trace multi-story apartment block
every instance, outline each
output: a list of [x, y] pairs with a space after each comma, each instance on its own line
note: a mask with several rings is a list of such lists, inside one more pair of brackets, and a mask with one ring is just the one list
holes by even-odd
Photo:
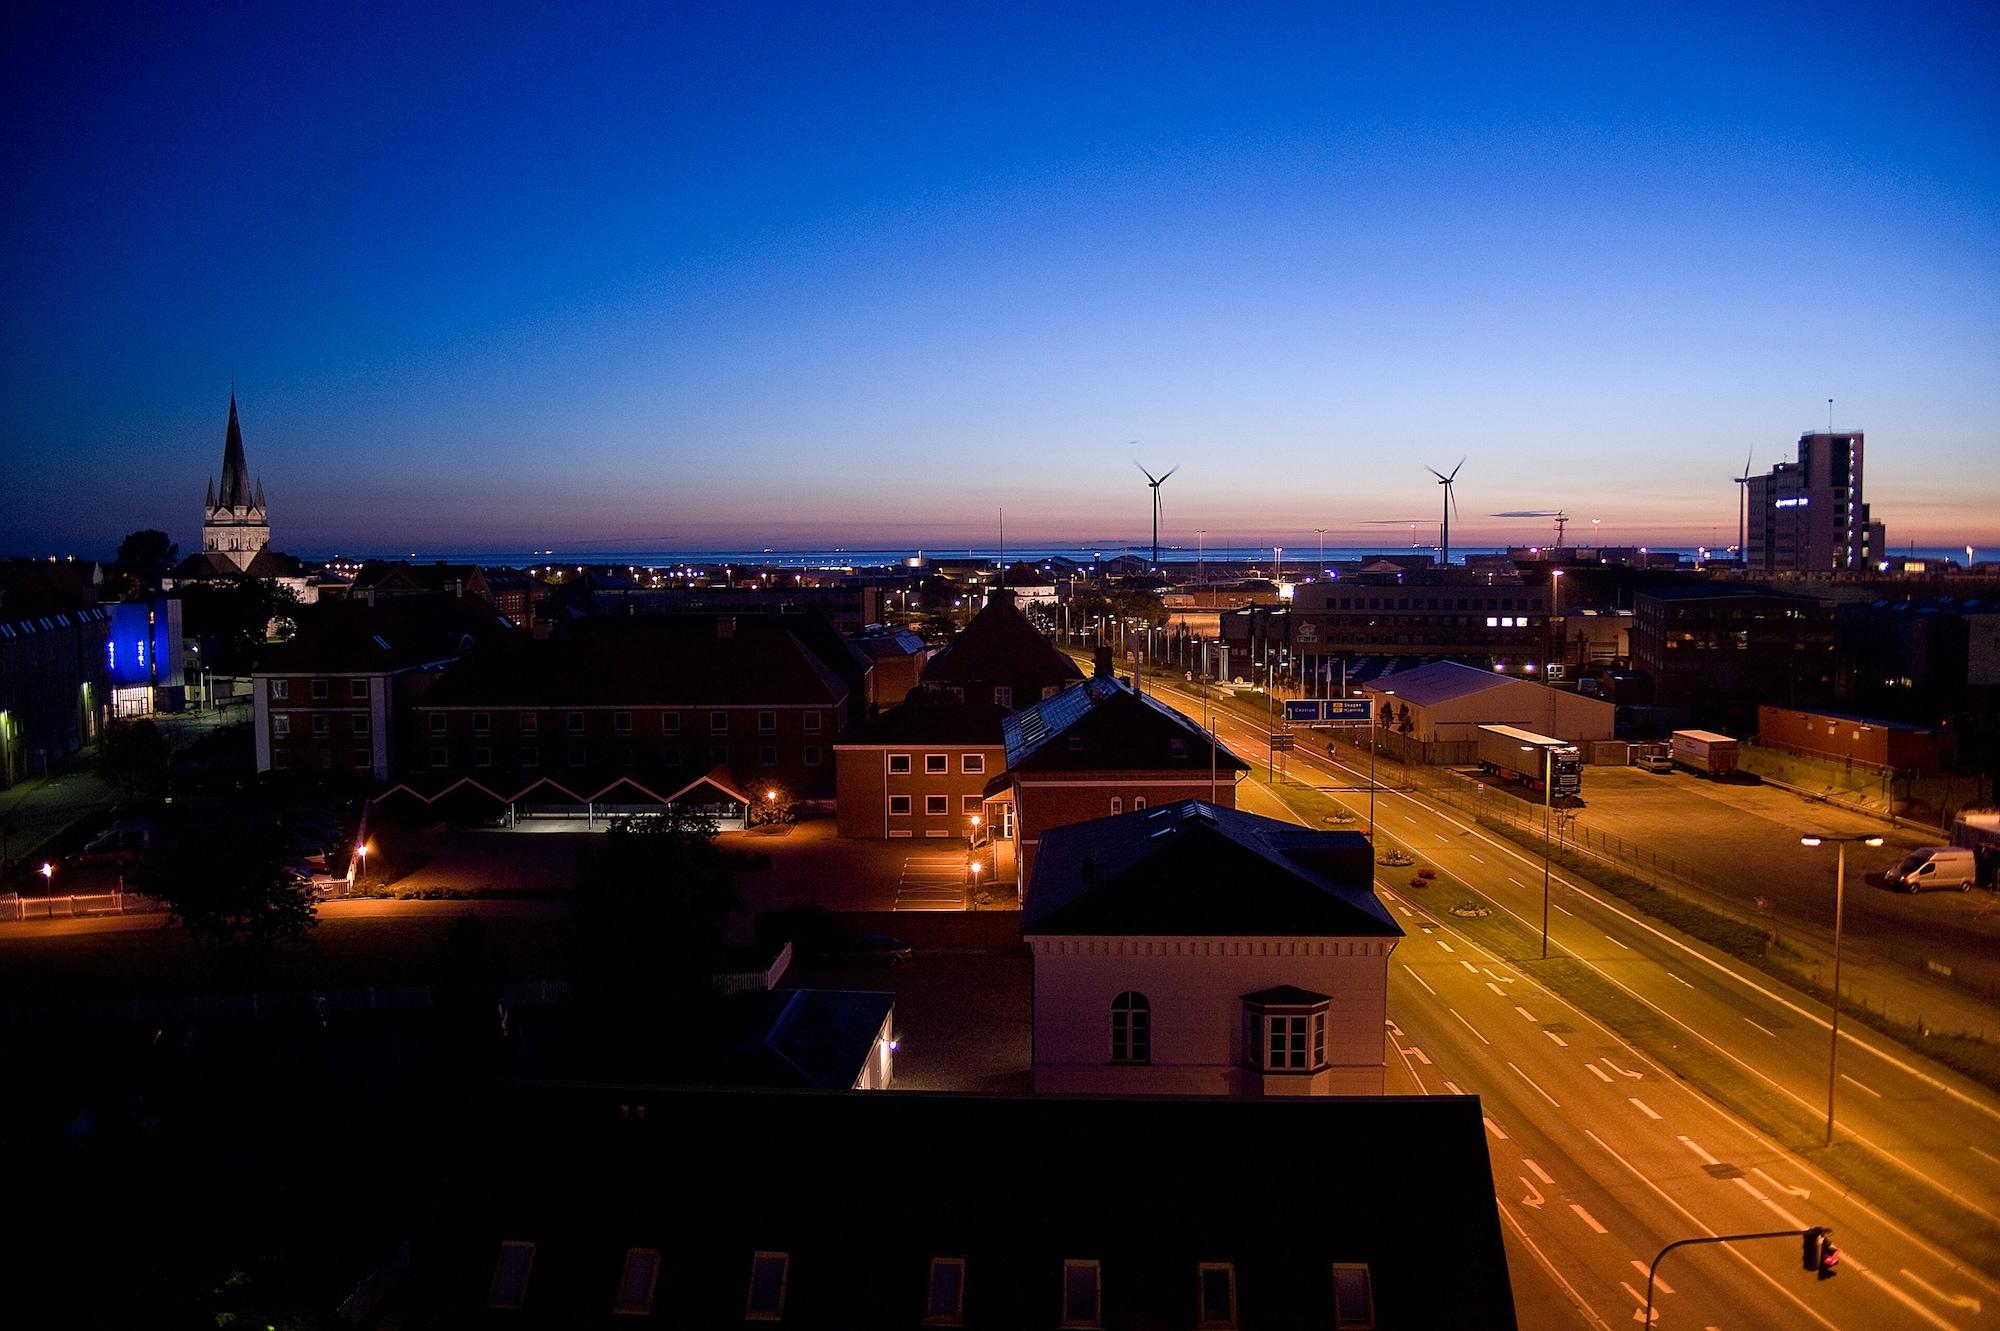
[[1858, 432], [1807, 432], [1799, 437], [1797, 461], [1777, 464], [1768, 474], [1751, 477], [1748, 482], [1745, 564], [1753, 571], [1799, 571], [1844, 572], [1871, 569], [1885, 552], [1882, 525], [1871, 522], [1862, 489], [1864, 433]]
[[984, 792], [989, 781], [1004, 770], [1003, 709], [989, 703], [966, 702], [920, 689], [901, 704], [859, 724], [837, 746], [839, 834], [859, 838], [974, 838], [982, 833]]

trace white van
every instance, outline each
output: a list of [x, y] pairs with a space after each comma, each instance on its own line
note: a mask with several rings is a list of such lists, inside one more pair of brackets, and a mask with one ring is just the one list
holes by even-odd
[[1969, 890], [1977, 880], [1977, 869], [1974, 853], [1968, 848], [1932, 846], [1915, 849], [1899, 864], [1884, 874], [1887, 885], [1912, 893], [1922, 890], [1943, 889]]

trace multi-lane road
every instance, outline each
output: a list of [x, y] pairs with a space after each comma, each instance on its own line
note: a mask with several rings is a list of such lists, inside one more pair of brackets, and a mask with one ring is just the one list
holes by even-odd
[[[1504, 1221], [1573, 1305], [1576, 1324], [1606, 1327], [1638, 1320], [1651, 1256], [1673, 1239], [1830, 1225], [1843, 1255], [1839, 1278], [1823, 1284], [1804, 1271], [1795, 1239], [1681, 1249], [1668, 1258], [1657, 1294], [1657, 1325], [1699, 1327], [2000, 1327], [2000, 1280], [1921, 1234], [1895, 1212], [1917, 1205], [1906, 1186], [1871, 1202], [1832, 1177], [1820, 1153], [1788, 1151], [1537, 981], [1535, 961], [1499, 957], [1449, 911], [1466, 893], [1406, 890], [1407, 870], [1378, 884], [1410, 934], [1391, 961], [1391, 1053], [1425, 1092], [1481, 1096]], [[1793, 1120], [1825, 1111], [1829, 1033], [1826, 1010], [1721, 954], [1681, 938], [1558, 873], [1552, 875], [1550, 953], [1616, 990], [1676, 1043], [1700, 1050]], [[1870, 1147], [1898, 1173], [1953, 1197], [1971, 1225], [2000, 1224], [2000, 1102], [1988, 1091], [1890, 1046], [1870, 1032], [1843, 1029], [1837, 1105], [1840, 1141]], [[1542, 908], [1542, 860], [1418, 794], [1383, 790], [1376, 797], [1379, 831], [1539, 936]], [[1290, 773], [1366, 816], [1366, 767], [1299, 749]], [[1216, 734], [1247, 761], [1265, 762], [1265, 731], [1216, 708]], [[1276, 813], [1284, 792], [1245, 786], [1244, 806]], [[1155, 696], [1201, 721], [1202, 701], [1168, 687]]]

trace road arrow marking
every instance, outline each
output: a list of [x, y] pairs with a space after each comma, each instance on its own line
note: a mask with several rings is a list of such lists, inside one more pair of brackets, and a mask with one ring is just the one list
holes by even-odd
[[1416, 1060], [1425, 1066], [1432, 1066], [1432, 1062], [1424, 1052], [1419, 1048], [1413, 1045], [1409, 1047], [1407, 1052], [1413, 1056]]
[[1807, 1189], [1794, 1187], [1780, 1182], [1759, 1167], [1753, 1167], [1753, 1171], [1766, 1179], [1773, 1187], [1786, 1194], [1802, 1199], [1809, 1199], [1811, 1192]]
[[1981, 1300], [1968, 1296], [1949, 1296], [1907, 1268], [1900, 1268], [1900, 1274], [1921, 1290], [1943, 1303], [1977, 1315], [1982, 1311]]
[[1522, 1199], [1522, 1204], [1539, 1209], [1544, 1205], [1546, 1199], [1538, 1189], [1524, 1177], [1520, 1177], [1520, 1180], [1527, 1189], [1529, 1195]]
[[1607, 1067], [1622, 1076], [1632, 1079], [1643, 1079], [1643, 1073], [1627, 1071], [1605, 1056], [1602, 1060]]

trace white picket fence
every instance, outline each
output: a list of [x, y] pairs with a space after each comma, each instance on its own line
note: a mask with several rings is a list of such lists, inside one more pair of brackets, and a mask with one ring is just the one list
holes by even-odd
[[0, 922], [42, 919], [59, 919], [117, 914], [150, 914], [163, 912], [166, 908], [154, 898], [136, 893], [114, 893], [41, 897], [24, 897], [18, 894], [0, 894]]

